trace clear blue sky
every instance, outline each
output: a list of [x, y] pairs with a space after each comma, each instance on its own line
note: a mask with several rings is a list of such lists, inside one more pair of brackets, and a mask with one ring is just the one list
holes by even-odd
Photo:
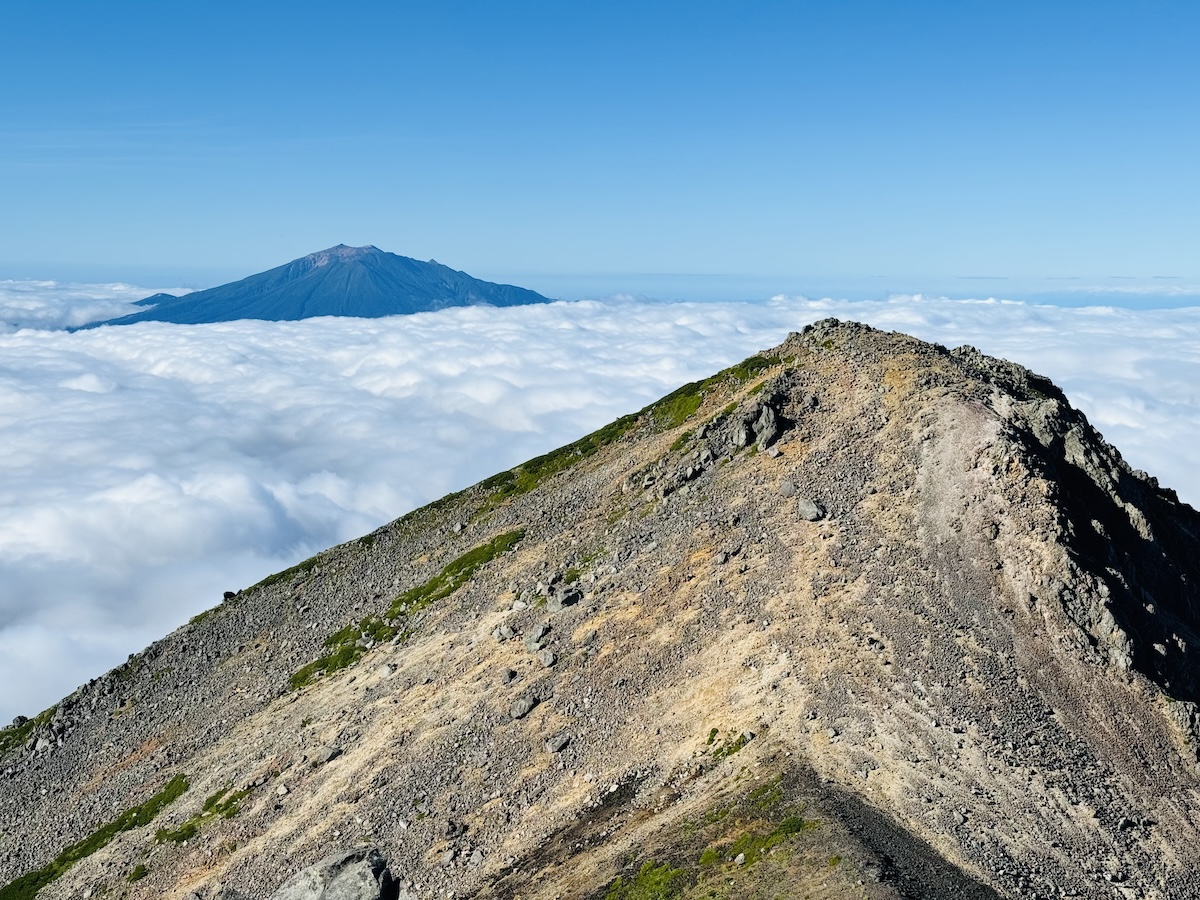
[[5, 3], [0, 103], [0, 277], [60, 277], [74, 273], [204, 272], [235, 278], [336, 243], [371, 243], [412, 257], [433, 258], [488, 278], [517, 273], [802, 273], [834, 277], [1197, 275], [1200, 263], [1200, 4], [1193, 2], [1101, 2], [539, 3], [289, 3], [35, 2]]

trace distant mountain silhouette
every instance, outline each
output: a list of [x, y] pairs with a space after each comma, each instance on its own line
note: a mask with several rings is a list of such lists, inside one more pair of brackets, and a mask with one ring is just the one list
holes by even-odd
[[214, 323], [242, 319], [295, 320], [319, 316], [379, 317], [437, 310], [454, 306], [482, 305], [509, 306], [550, 302], [548, 298], [528, 289], [483, 281], [433, 261], [423, 262], [367, 246], [358, 248], [339, 245], [242, 280], [178, 297], [160, 293], [137, 302], [145, 310], [89, 326], [130, 324], [147, 321], [161, 321], [182, 324]]

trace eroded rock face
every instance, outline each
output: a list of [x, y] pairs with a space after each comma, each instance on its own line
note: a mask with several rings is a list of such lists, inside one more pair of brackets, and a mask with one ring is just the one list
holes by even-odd
[[270, 900], [397, 900], [400, 888], [388, 870], [387, 863], [376, 849], [358, 849], [335, 853], [297, 874], [271, 895]]

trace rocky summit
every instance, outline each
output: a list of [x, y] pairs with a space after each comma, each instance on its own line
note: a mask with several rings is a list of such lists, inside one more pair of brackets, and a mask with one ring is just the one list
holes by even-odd
[[1200, 516], [1152, 478], [1130, 468], [1049, 381], [1011, 363], [829, 319], [570, 445], [494, 477], [240, 591], [39, 716], [0, 731], [0, 900], [90, 898], [721, 898], [1200, 898], [1199, 646]]
[[424, 262], [383, 251], [373, 246], [353, 247], [338, 245], [238, 281], [181, 296], [159, 293], [135, 303], [144, 309], [122, 317], [86, 326], [123, 325], [149, 321], [196, 324], [252, 319], [279, 321], [325, 316], [378, 317], [440, 310], [448, 307], [478, 305], [509, 306], [550, 302], [546, 297], [528, 289], [480, 280], [431, 260]]

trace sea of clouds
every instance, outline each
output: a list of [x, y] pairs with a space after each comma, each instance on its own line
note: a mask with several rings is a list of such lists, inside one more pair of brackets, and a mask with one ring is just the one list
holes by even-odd
[[385, 319], [321, 319], [186, 326], [151, 323], [70, 333], [60, 328], [123, 313], [147, 289], [10, 282], [0, 290], [0, 322], [19, 296], [26, 321], [35, 310], [38, 327], [0, 329], [0, 719], [38, 711], [237, 589], [330, 545], [353, 538], [424, 503], [567, 442], [688, 382], [781, 341], [789, 332], [825, 316], [855, 319], [953, 346], [968, 343], [1052, 377], [1134, 466], [1149, 471], [1194, 505], [1200, 502], [1194, 452], [1200, 437], [1200, 308], [1161, 310], [1056, 307], [907, 296], [878, 302], [776, 297], [760, 303], [663, 303], [625, 298], [500, 309], [469, 308]]

